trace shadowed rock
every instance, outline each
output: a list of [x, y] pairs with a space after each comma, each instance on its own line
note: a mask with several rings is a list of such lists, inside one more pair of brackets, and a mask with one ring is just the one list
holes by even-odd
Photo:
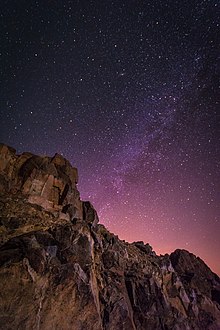
[[176, 250], [171, 255], [157, 256], [149, 244], [140, 241], [129, 244], [108, 231], [103, 225], [98, 224], [98, 215], [90, 202], [81, 202], [77, 186], [78, 177], [77, 172], [62, 156], [57, 154], [53, 157], [37, 156], [27, 152], [17, 156], [14, 149], [0, 144], [0, 329], [5, 330], [29, 329], [56, 330], [64, 329], [69, 330], [173, 330], [220, 330], [220, 280], [201, 259], [184, 250]]
[[2, 144], [0, 146], [0, 167], [1, 171], [0, 184], [1, 189], [11, 194], [20, 193], [25, 195], [30, 203], [37, 204], [48, 210], [60, 210], [67, 204], [73, 205], [78, 211], [78, 217], [82, 219], [82, 204], [79, 197], [79, 193], [76, 185], [78, 181], [78, 173], [76, 168], [72, 167], [70, 163], [60, 155], [56, 153], [54, 157], [38, 156], [28, 153], [24, 153], [21, 155], [16, 155], [14, 149]]

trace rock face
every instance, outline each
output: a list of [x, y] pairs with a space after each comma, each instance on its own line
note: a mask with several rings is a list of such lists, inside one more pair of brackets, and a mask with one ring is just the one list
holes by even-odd
[[54, 157], [41, 157], [26, 153], [18, 156], [12, 148], [1, 144], [0, 149], [0, 318], [0, 329], [9, 330], [25, 329], [50, 330], [105, 330], [140, 330], [144, 329], [209, 330], [220, 329], [220, 279], [205, 265], [203, 261], [185, 250], [177, 250], [170, 255], [157, 256], [149, 245], [142, 242], [127, 243], [121, 240], [98, 223], [98, 216], [90, 202], [81, 202], [77, 188], [77, 170], [71, 167], [70, 163], [57, 153]]

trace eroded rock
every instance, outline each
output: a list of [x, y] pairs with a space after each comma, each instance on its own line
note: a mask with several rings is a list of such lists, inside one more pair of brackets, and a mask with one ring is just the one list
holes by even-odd
[[77, 169], [71, 166], [71, 164], [64, 158], [60, 155], [56, 153], [54, 157], [38, 156], [28, 153], [24, 153], [21, 155], [17, 155], [14, 149], [2, 144], [0, 146], [0, 186], [1, 190], [11, 194], [21, 193], [27, 197], [30, 203], [37, 204], [48, 210], [62, 210], [65, 205], [70, 204], [77, 209], [77, 213], [78, 218], [82, 219], [82, 204], [79, 193], [77, 189], [78, 176]]
[[27, 153], [17, 156], [14, 149], [1, 145], [0, 150], [0, 276], [0, 329], [9, 330], [23, 329], [53, 330], [88, 330], [172, 330], [216, 330], [220, 329], [220, 278], [212, 272], [202, 260], [185, 250], [177, 250], [170, 255], [157, 256], [149, 245], [142, 242], [127, 243], [108, 231], [103, 225], [98, 224], [98, 215], [90, 202], [81, 202], [77, 188], [77, 171], [61, 156], [57, 154], [53, 157], [40, 157]]

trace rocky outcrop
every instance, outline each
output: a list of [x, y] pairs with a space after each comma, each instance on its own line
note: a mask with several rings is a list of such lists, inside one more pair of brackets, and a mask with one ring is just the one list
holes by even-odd
[[157, 256], [150, 246], [141, 242], [128, 243], [121, 240], [98, 223], [98, 216], [90, 202], [81, 202], [77, 188], [77, 170], [71, 167], [70, 163], [58, 154], [53, 157], [41, 157], [26, 153], [18, 156], [12, 148], [2, 145], [0, 149], [0, 185], [1, 189], [0, 202], [0, 329], [9, 330], [17, 329], [68, 330], [98, 329], [113, 330], [171, 329], [182, 330], [220, 329], [220, 279], [205, 265], [203, 261], [185, 250], [177, 250], [170, 255]]
[[77, 169], [72, 167], [70, 163], [59, 154], [55, 154], [54, 157], [37, 156], [27, 152], [17, 156], [14, 149], [0, 143], [0, 170], [1, 174], [0, 179], [0, 187], [2, 191], [13, 194], [20, 192], [27, 198], [30, 203], [41, 205], [44, 209], [61, 211], [66, 209], [69, 204], [74, 212], [73, 217], [82, 218], [82, 203], [79, 198], [79, 193], [76, 186], [78, 179]]

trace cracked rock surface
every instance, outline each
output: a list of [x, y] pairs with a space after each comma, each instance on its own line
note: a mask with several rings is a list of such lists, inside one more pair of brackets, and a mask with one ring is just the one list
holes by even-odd
[[27, 153], [16, 155], [15, 149], [0, 144], [0, 330], [27, 330], [32, 329], [41, 330], [102, 330], [131, 330], [157, 329], [192, 330], [220, 330], [220, 280], [201, 259], [185, 250], [176, 250], [171, 255], [157, 256], [149, 244], [141, 242], [127, 243], [108, 231], [104, 226], [98, 223], [98, 216], [91, 203], [81, 201], [77, 186], [78, 174], [68, 161], [58, 154], [53, 157], [38, 156]]

